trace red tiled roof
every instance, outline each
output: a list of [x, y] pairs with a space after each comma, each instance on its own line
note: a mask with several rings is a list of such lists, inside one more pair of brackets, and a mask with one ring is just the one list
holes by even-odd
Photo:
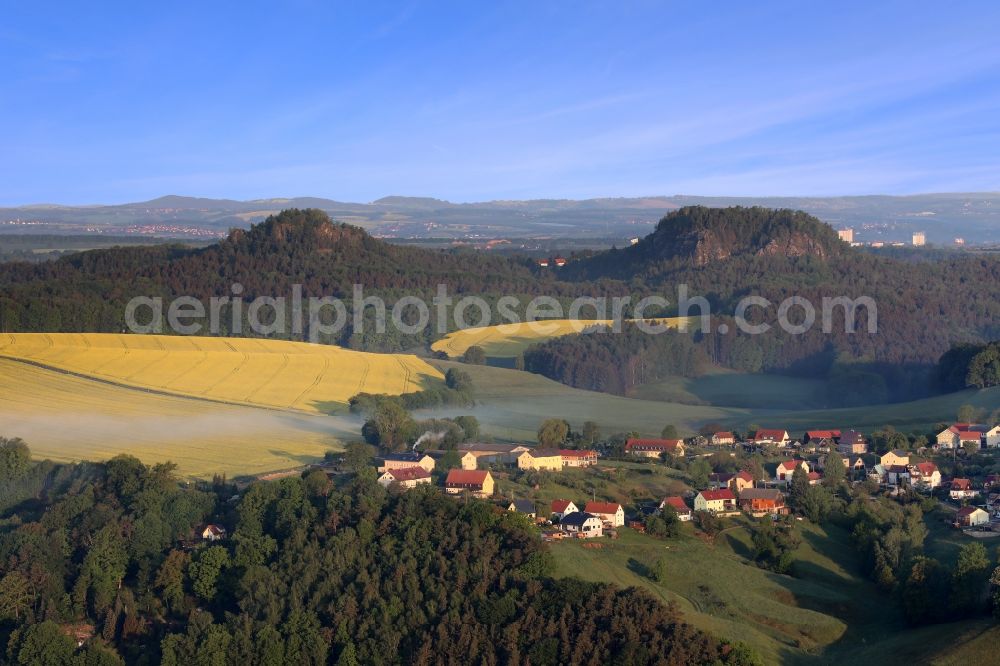
[[778, 465], [785, 469], [789, 469], [794, 471], [797, 467], [798, 469], [804, 461], [791, 459], [783, 461]]
[[482, 486], [490, 472], [483, 470], [473, 470], [451, 469], [446, 479], [446, 485], [468, 486], [469, 485]]
[[733, 433], [728, 431], [720, 431], [713, 434], [714, 438], [724, 439], [728, 438], [733, 439], [735, 438]]
[[817, 472], [809, 472], [808, 475], [809, 480], [818, 480], [821, 478], [821, 474]]
[[552, 501], [551, 506], [551, 513], [563, 513], [571, 502], [573, 501], [569, 500], [558, 499]]
[[559, 452], [563, 458], [586, 458], [597, 457], [597, 452], [592, 450], [572, 450], [560, 449]]
[[839, 438], [842, 433], [838, 430], [813, 430], [809, 431], [806, 431], [806, 435], [811, 439], [830, 439]]
[[632, 450], [661, 451], [672, 451], [682, 444], [682, 440], [678, 439], [645, 439], [633, 438], [627, 440], [625, 447], [626, 453]]
[[754, 480], [753, 476], [748, 472], [744, 470], [736, 474], [736, 478], [738, 478], [746, 481], [753, 482]]
[[611, 502], [598, 502], [592, 501], [587, 503], [584, 512], [594, 514], [615, 514], [620, 507], [620, 504]]
[[754, 436], [755, 439], [765, 439], [767, 438], [780, 440], [787, 436], [787, 431], [780, 429], [759, 429]]
[[730, 489], [721, 489], [719, 490], [706, 490], [701, 492], [702, 497], [706, 500], [712, 501], [713, 500], [735, 500], [735, 497]]
[[937, 467], [934, 463], [930, 462], [917, 463], [916, 467], [922, 475], [932, 475], [934, 471], [937, 471]]
[[970, 515], [976, 511], [979, 507], [967, 506], [958, 510], [956, 515], [959, 517], [965, 517]]
[[981, 438], [981, 433], [977, 431], [958, 431], [957, 434], [960, 440], [974, 440], [979, 441]]
[[412, 467], [389, 470], [388, 472], [392, 477], [398, 481], [409, 481], [427, 478], [430, 478], [430, 474], [423, 467], [415, 466], [417, 467]]
[[678, 496], [665, 497], [663, 504], [672, 506], [679, 512], [689, 512], [690, 510], [682, 497]]
[[951, 488], [957, 490], [967, 490], [971, 489], [971, 481], [966, 478], [956, 478], [952, 480]]

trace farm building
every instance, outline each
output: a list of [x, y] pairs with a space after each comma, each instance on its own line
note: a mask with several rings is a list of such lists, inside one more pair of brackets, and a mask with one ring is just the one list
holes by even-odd
[[563, 466], [561, 454], [559, 449], [548, 449], [540, 448], [523, 452], [517, 458], [517, 464], [519, 469], [525, 470], [548, 471], [561, 471]]
[[626, 454], [650, 458], [658, 458], [665, 453], [671, 455], [684, 455], [684, 445], [683, 440], [677, 439], [647, 439], [631, 438], [626, 441], [624, 449]]
[[976, 507], [967, 506], [960, 509], [956, 514], [956, 523], [961, 526], [966, 527], [972, 527], [987, 524], [989, 521], [989, 514], [983, 509]]
[[391, 469], [387, 470], [378, 478], [377, 482], [384, 487], [388, 487], [395, 484], [402, 488], [413, 488], [418, 485], [431, 483], [431, 476], [429, 472], [422, 467], [416, 466], [414, 467]]
[[562, 461], [563, 467], [584, 467], [596, 464], [598, 456], [596, 451], [590, 450], [577, 450], [563, 449], [559, 451]]
[[435, 464], [434, 459], [429, 455], [419, 452], [403, 452], [405, 453], [387, 454], [383, 457], [383, 462], [378, 468], [379, 473], [383, 473], [389, 470], [409, 468], [416, 466], [423, 468], [427, 472], [433, 471]]
[[453, 469], [448, 473], [445, 483], [445, 489], [448, 494], [460, 494], [466, 491], [477, 497], [484, 498], [492, 497], [494, 490], [494, 479], [488, 471]]

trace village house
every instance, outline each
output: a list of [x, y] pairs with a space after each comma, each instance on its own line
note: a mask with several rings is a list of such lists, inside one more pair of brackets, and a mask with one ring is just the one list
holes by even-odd
[[970, 479], [966, 478], [956, 478], [952, 480], [949, 492], [949, 497], [954, 500], [962, 500], [972, 498], [978, 495], [978, 492], [974, 490]]
[[911, 484], [915, 487], [931, 490], [941, 485], [941, 475], [939, 470], [933, 462], [923, 462], [909, 466]]
[[973, 527], [983, 525], [989, 523], [989, 514], [984, 510], [977, 507], [968, 506], [960, 508], [956, 514], [956, 524], [963, 527]]
[[713, 513], [730, 513], [735, 511], [736, 507], [736, 498], [732, 491], [727, 488], [719, 490], [707, 490], [699, 492], [694, 499], [694, 507], [695, 511], [705, 511]]
[[490, 498], [494, 492], [494, 480], [490, 472], [481, 470], [473, 470], [451, 469], [448, 473], [445, 483], [445, 491], [449, 494], [460, 494], [467, 491], [477, 498]]
[[550, 509], [550, 515], [556, 517], [560, 520], [568, 514], [577, 512], [580, 510], [571, 500], [557, 499], [551, 502]]
[[419, 452], [405, 452], [401, 453], [387, 454], [382, 458], [383, 462], [378, 468], [378, 472], [383, 473], [389, 470], [409, 468], [417, 466], [422, 468], [428, 472], [434, 471], [435, 463], [434, 458], [429, 455]]
[[515, 464], [519, 455], [525, 451], [529, 451], [530, 447], [524, 445], [489, 443], [462, 443], [456, 447], [460, 454], [470, 453], [476, 457], [478, 461], [487, 464]]
[[597, 516], [612, 527], [619, 527], [625, 524], [624, 509], [619, 503], [591, 501], [586, 504], [583, 512]]
[[812, 444], [818, 447], [823, 446], [830, 448], [836, 446], [842, 433], [838, 430], [809, 430], [804, 433], [802, 440], [802, 444]]
[[721, 431], [713, 434], [710, 440], [712, 445], [718, 446], [731, 445], [735, 444], [736, 440], [733, 432], [725, 431]]
[[539, 448], [521, 453], [517, 459], [517, 464], [519, 469], [529, 471], [561, 471], [563, 466], [560, 451], [556, 449]]
[[671, 496], [666, 498], [659, 504], [659, 510], [662, 511], [668, 506], [672, 507], [676, 513], [680, 521], [687, 522], [691, 520], [693, 513], [692, 509], [688, 507], [683, 497], [679, 496]]
[[890, 465], [885, 467], [885, 476], [884, 483], [891, 486], [910, 485], [911, 479], [910, 468], [905, 465]]
[[842, 456], [860, 455], [866, 453], [868, 448], [867, 438], [864, 433], [851, 429], [842, 432], [838, 440], [837, 447]]
[[758, 445], [775, 445], [782, 448], [787, 446], [790, 442], [789, 434], [786, 430], [772, 429], [759, 429], [753, 436], [752, 441]]
[[[962, 448], [964, 442], [978, 442], [982, 447], [984, 438], [988, 447], [988, 433], [990, 429], [984, 424], [964, 423], [954, 423], [937, 435], [936, 448], [943, 450]], [[997, 444], [1000, 445], [1000, 439]]]
[[1000, 447], [1000, 425], [996, 425], [983, 433], [984, 441], [985, 448], [996, 448]]
[[376, 481], [385, 488], [395, 483], [400, 487], [408, 489], [416, 487], [418, 485], [431, 483], [431, 474], [421, 466], [386, 470]]
[[683, 440], [677, 439], [647, 439], [631, 438], [626, 441], [624, 452], [629, 455], [651, 458], [660, 458], [663, 453], [675, 456], [684, 456], [684, 445]]
[[709, 479], [711, 488], [714, 489], [728, 488], [737, 494], [744, 489], [749, 488], [754, 486], [754, 478], [749, 472], [743, 471], [734, 474], [730, 473], [715, 473], [710, 475]]
[[563, 467], [586, 467], [596, 464], [598, 456], [597, 452], [592, 450], [579, 450], [563, 449], [559, 451], [562, 461]]
[[902, 450], [897, 449], [887, 452], [880, 457], [880, 463], [882, 467], [887, 469], [892, 466], [905, 466], [909, 465], [909, 454]]
[[779, 483], [789, 484], [796, 468], [800, 467], [808, 474], [811, 470], [809, 463], [804, 460], [787, 460], [779, 463], [775, 471], [774, 482]]
[[579, 511], [567, 515], [560, 521], [560, 529], [569, 534], [583, 538], [599, 537], [603, 535], [604, 523], [600, 517], [584, 512]]
[[753, 516], [758, 517], [769, 514], [771, 515], [788, 514], [788, 509], [785, 504], [785, 499], [780, 490], [771, 488], [748, 488], [738, 494], [738, 505], [745, 512]]
[[818, 485], [822, 480], [822, 476], [819, 472], [815, 471], [811, 471], [807, 473], [807, 477], [809, 485]]
[[226, 538], [227, 532], [226, 528], [220, 525], [214, 524], [208, 524], [201, 530], [201, 537], [203, 540], [213, 542], [222, 540]]
[[521, 513], [533, 519], [536, 517], [536, 509], [534, 504], [531, 500], [523, 499], [519, 499], [511, 501], [507, 508], [507, 512]]

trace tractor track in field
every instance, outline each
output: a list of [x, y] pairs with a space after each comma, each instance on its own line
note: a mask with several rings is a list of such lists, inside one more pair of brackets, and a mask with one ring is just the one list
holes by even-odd
[[0, 352], [0, 360], [26, 365], [67, 376], [95, 382], [104, 385], [154, 395], [200, 402], [206, 402], [235, 407], [242, 407], [250, 409], [258, 409], [282, 413], [293, 413], [306, 416], [323, 416], [312, 412], [300, 409], [254, 404], [252, 405], [240, 402], [170, 391], [135, 385], [94, 376], [84, 373], [67, 370], [30, 359], [9, 356]]
[[293, 408], [290, 406], [296, 404], [310, 392], [318, 386], [329, 370], [330, 364], [330, 355], [324, 355], [324, 367], [317, 375], [310, 385], [301, 391], [298, 395], [290, 404], [289, 408]]

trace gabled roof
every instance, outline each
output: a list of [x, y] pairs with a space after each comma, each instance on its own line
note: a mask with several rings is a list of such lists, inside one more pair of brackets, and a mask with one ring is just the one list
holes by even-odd
[[927, 476], [931, 475], [938, 470], [937, 466], [932, 462], [921, 462], [916, 465], [917, 470], [923, 475]]
[[727, 483], [737, 476], [736, 474], [730, 473], [713, 473], [709, 475], [709, 480], [721, 483]]
[[226, 530], [224, 527], [214, 524], [207, 524], [202, 531], [203, 535], [206, 531], [215, 536], [222, 536], [226, 534]]
[[552, 501], [550, 509], [552, 513], [563, 513], [567, 509], [569, 505], [574, 503], [570, 500], [561, 499], [557, 499]]
[[966, 506], [958, 510], [956, 515], [959, 517], [966, 517], [978, 511], [984, 511], [977, 507], [970, 506]]
[[457, 450], [462, 451], [488, 452], [495, 453], [512, 453], [516, 449], [522, 448], [524, 445], [514, 444], [482, 443], [463, 443], [456, 446]]
[[489, 475], [489, 472], [484, 470], [473, 470], [451, 469], [448, 473], [446, 480], [446, 485], [452, 485], [465, 486], [469, 485], [482, 486]]
[[663, 499], [663, 504], [671, 506], [679, 513], [690, 512], [691, 510], [681, 496], [670, 496]]
[[536, 448], [522, 453], [521, 455], [529, 455], [533, 458], [548, 458], [561, 456], [561, 450], [554, 448]]
[[386, 471], [386, 473], [392, 476], [398, 482], [409, 481], [430, 478], [430, 474], [424, 468], [417, 466], [413, 467], [401, 468]]
[[564, 449], [560, 449], [559, 454], [565, 458], [582, 458], [597, 457], [597, 452], [592, 450], [582, 450]]
[[584, 509], [584, 512], [594, 514], [614, 514], [621, 508], [621, 504], [610, 502], [600, 502], [592, 501], [587, 503]]
[[563, 517], [560, 522], [561, 525], [583, 525], [587, 520], [594, 519], [599, 519], [598, 517], [586, 512], [574, 512]]
[[955, 490], [971, 490], [971, 483], [970, 479], [964, 478], [954, 478], [951, 484], [951, 488]]
[[750, 488], [740, 492], [739, 496], [741, 500], [746, 499], [754, 499], [781, 500], [785, 496], [779, 490], [770, 488]]
[[789, 459], [780, 462], [778, 467], [782, 467], [787, 470], [788, 469], [794, 470], [801, 466], [803, 462], [809, 464], [804, 460]]
[[709, 501], [722, 500], [735, 500], [735, 497], [730, 489], [721, 489], [719, 490], [705, 490], [700, 492], [700, 494], [704, 499]]
[[787, 430], [781, 429], [758, 429], [754, 435], [754, 440], [763, 439], [776, 439], [780, 440], [786, 438], [788, 435]]
[[713, 434], [713, 437], [720, 439], [727, 439], [725, 438], [735, 439], [733, 432], [727, 431], [720, 431]]
[[753, 476], [747, 470], [742, 470], [735, 475], [735, 477], [748, 482], [753, 482], [754, 480]]
[[626, 441], [625, 448], [626, 452], [634, 450], [657, 451], [673, 451], [679, 446], [683, 445], [683, 440], [678, 439], [636, 438], [631, 438]]
[[536, 511], [534, 503], [530, 500], [526, 499], [514, 499], [509, 506], [513, 506], [514, 510], [519, 513], [535, 513]]
[[832, 439], [839, 438], [842, 433], [838, 430], [810, 430], [806, 432], [806, 436], [810, 439]]
[[381, 458], [385, 461], [404, 462], [418, 462], [424, 458], [425, 454], [421, 452], [404, 452], [400, 453], [392, 453], [386, 454]]
[[972, 440], [979, 441], [981, 438], [981, 434], [979, 431], [965, 430], [961, 430], [957, 432], [959, 439], [965, 441], [965, 440], [972, 441]]

